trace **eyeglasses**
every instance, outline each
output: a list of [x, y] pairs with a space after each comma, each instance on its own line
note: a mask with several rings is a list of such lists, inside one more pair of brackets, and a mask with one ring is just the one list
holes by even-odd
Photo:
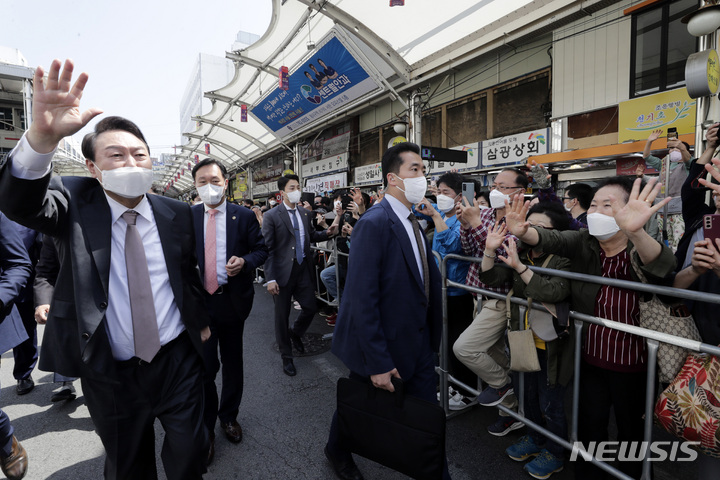
[[492, 185], [490, 188], [491, 190], [496, 189], [503, 192], [513, 191], [514, 190], [520, 189], [523, 187], [515, 186], [504, 186]]
[[562, 200], [573, 200], [576, 198], [574, 197], [561, 197]]
[[531, 224], [530, 222], [529, 226], [531, 227], [535, 227], [540, 228], [547, 230], [555, 230], [555, 228], [553, 227], [546, 227], [542, 225], [536, 224]]

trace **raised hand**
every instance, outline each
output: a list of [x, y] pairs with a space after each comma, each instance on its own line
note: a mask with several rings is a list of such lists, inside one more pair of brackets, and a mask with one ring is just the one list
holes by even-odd
[[522, 238], [528, 232], [529, 226], [529, 222], [526, 221], [527, 213], [529, 209], [529, 201], [524, 201], [524, 195], [521, 193], [515, 195], [512, 205], [509, 205], [507, 201], [505, 203], [505, 210], [506, 212], [505, 219], [509, 232], [519, 238]]
[[473, 200], [473, 205], [468, 204], [467, 198], [463, 197], [461, 202], [456, 207], [456, 212], [463, 227], [468, 228], [474, 228], [480, 225], [481, 212], [477, 198]]
[[701, 274], [709, 270], [713, 270], [720, 277], [720, 239], [714, 239], [714, 243], [712, 239], [705, 239], [695, 243], [691, 262], [692, 268]]
[[663, 131], [662, 129], [657, 129], [653, 131], [652, 131], [647, 140], [650, 142], [652, 142], [656, 140], [662, 135]]
[[[716, 181], [720, 182], [720, 171], [717, 169], [720, 168], [720, 159], [716, 158], [711, 159], [712, 164], [706, 164], [705, 168]], [[710, 182], [703, 178], [699, 178], [698, 181], [701, 184], [717, 193], [720, 193], [720, 185], [716, 183]]]
[[486, 240], [485, 247], [486, 251], [496, 251], [503, 243], [507, 234], [508, 230], [505, 224], [500, 223], [496, 223], [489, 231], [487, 235]]
[[91, 119], [103, 112], [95, 107], [81, 112], [80, 101], [89, 76], [85, 73], [81, 73], [71, 87], [72, 74], [74, 66], [71, 60], [66, 60], [61, 73], [61, 63], [57, 59], [52, 62], [48, 75], [47, 84], [43, 80], [44, 72], [41, 66], [36, 69], [34, 77], [34, 94], [32, 110], [32, 123], [27, 133], [27, 139], [33, 149], [40, 153], [48, 153], [55, 149], [57, 145], [64, 137], [72, 135], [85, 126]]
[[509, 238], [505, 244], [504, 248], [507, 255], [506, 257], [500, 256], [499, 257], [500, 260], [512, 268], [517, 271], [522, 268], [524, 269], [524, 264], [521, 263], [518, 252], [516, 243], [513, 238]]
[[628, 202], [623, 206], [617, 198], [610, 194], [611, 206], [613, 210], [615, 220], [621, 230], [630, 235], [643, 229], [649, 218], [671, 200], [671, 197], [667, 197], [653, 206], [653, 202], [660, 191], [662, 185], [658, 183], [656, 177], [649, 180], [646, 186], [640, 191], [642, 180], [638, 178], [635, 180]]

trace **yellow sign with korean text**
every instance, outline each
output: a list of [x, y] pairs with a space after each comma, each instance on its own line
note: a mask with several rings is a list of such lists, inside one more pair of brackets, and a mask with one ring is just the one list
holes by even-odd
[[645, 140], [653, 130], [660, 129], [665, 133], [661, 136], [665, 136], [668, 128], [673, 127], [677, 128], [678, 134], [695, 134], [696, 101], [689, 97], [685, 88], [681, 88], [622, 102], [619, 106], [618, 143]]

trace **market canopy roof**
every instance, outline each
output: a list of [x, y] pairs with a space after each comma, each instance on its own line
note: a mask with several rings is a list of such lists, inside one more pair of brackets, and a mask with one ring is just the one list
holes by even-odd
[[[345, 115], [354, 115], [387, 98], [403, 101], [401, 93], [426, 84], [432, 79], [500, 47], [543, 33], [617, 2], [613, 0], [578, 1], [556, 0], [454, 0], [439, 5], [436, 0], [408, 0], [403, 7], [388, 7], [388, 0], [273, 0], [273, 14], [268, 30], [256, 43], [242, 50], [225, 53], [235, 64], [236, 70], [234, 79], [226, 86], [204, 95], [212, 101], [212, 110], [196, 118], [197, 130], [183, 133], [190, 140], [176, 157], [175, 165], [167, 170], [163, 185], [168, 184], [196, 156], [211, 157], [234, 169], [299, 138], [323, 124], [337, 121]], [[241, 122], [241, 109], [244, 104], [249, 112], [277, 88], [281, 66], [288, 66], [290, 73], [318, 51], [314, 46], [333, 33], [339, 37], [361, 59], [378, 85], [376, 89], [285, 135], [276, 136], [252, 115], [247, 115], [247, 122]], [[188, 191], [192, 186], [191, 176], [187, 172], [173, 183], [177, 191]], [[205, 144], [210, 144], [210, 154], [205, 154]]]

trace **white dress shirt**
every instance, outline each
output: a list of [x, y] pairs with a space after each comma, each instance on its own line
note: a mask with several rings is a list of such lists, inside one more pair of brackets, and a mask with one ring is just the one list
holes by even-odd
[[305, 233], [304, 224], [301, 217], [300, 213], [297, 208], [298, 204], [295, 205], [294, 212], [291, 212], [291, 208], [287, 204], [283, 202], [283, 207], [285, 207], [290, 218], [291, 225], [294, 230], [294, 223], [292, 217], [294, 213], [295, 218], [296, 217], [299, 229], [301, 241], [301, 244], [303, 248], [302, 253], [304, 259], [304, 253]]
[[[384, 200], [388, 200], [394, 212], [399, 218], [409, 237], [413, 250], [414, 256], [416, 260], [421, 279], [424, 283], [423, 264], [418, 245], [413, 228], [412, 223], [408, 218], [411, 212], [401, 201], [389, 194], [385, 194]], [[423, 248], [428, 249], [425, 244]], [[425, 235], [421, 230], [421, 235]]]
[[[111, 213], [112, 224], [111, 231], [111, 252], [108, 291], [108, 307], [106, 312], [107, 328], [113, 355], [116, 360], [126, 360], [134, 356], [134, 343], [132, 321], [124, 251], [126, 224], [121, 215], [129, 209], [114, 200], [105, 194]], [[161, 346], [176, 338], [185, 328], [171, 288], [167, 267], [157, 227], [150, 204], [145, 196], [140, 203], [131, 210], [138, 212], [136, 225], [145, 249], [157, 320]], [[52, 153], [43, 155], [34, 151], [23, 137], [11, 154], [12, 158], [11, 173], [18, 178], [33, 180], [41, 178], [49, 172]]]
[[[294, 210], [294, 214], [297, 220], [301, 238], [301, 243], [303, 247], [303, 258], [304, 256], [305, 231], [303, 222], [299, 211], [297, 210], [298, 204], [296, 204]], [[290, 211], [291, 209], [284, 201], [281, 206], [285, 208], [292, 226], [294, 230], [294, 225], [292, 217], [293, 216], [293, 212]], [[266, 285], [272, 283], [277, 282], [273, 278], [267, 281]]]
[[[227, 238], [226, 234], [227, 226], [227, 203], [225, 200], [218, 206], [214, 208], [218, 211], [215, 215], [216, 231], [216, 269], [218, 285], [227, 285], [228, 277], [227, 271], [225, 267], [227, 263]], [[212, 208], [203, 203], [204, 208], [203, 223], [203, 231], [204, 245], [206, 244], [207, 224], [210, 217], [209, 210]], [[208, 268], [207, 263], [204, 268]]]

